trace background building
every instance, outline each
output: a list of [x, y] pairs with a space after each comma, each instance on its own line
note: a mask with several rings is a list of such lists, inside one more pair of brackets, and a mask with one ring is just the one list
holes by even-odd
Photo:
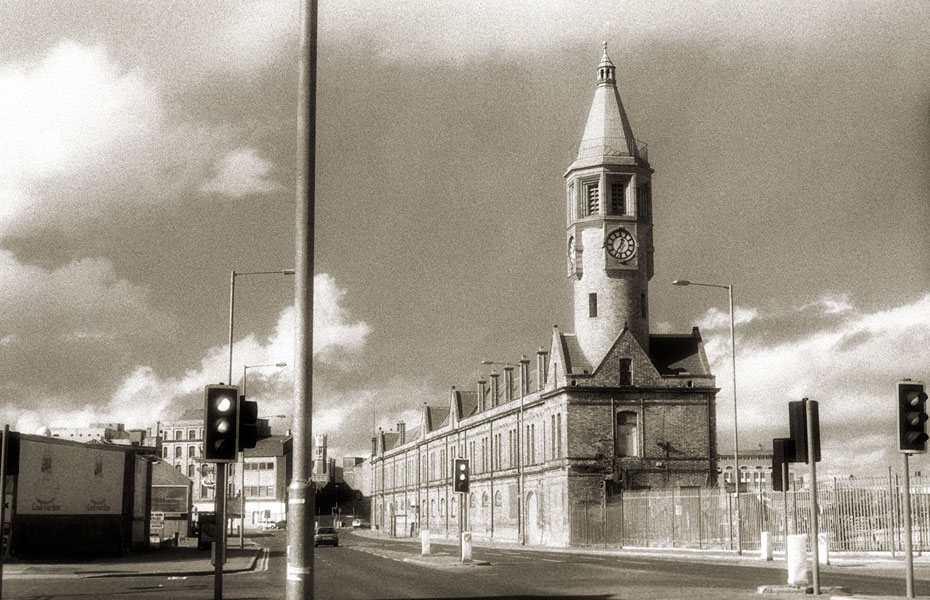
[[[686, 334], [650, 334], [647, 285], [654, 272], [652, 175], [645, 144], [635, 139], [617, 89], [615, 71], [605, 47], [596, 75], [594, 97], [576, 158], [565, 174], [566, 228], [559, 235], [566, 247], [566, 274], [573, 287], [574, 333], [553, 329], [549, 348], [536, 351], [534, 370], [528, 357], [512, 363], [494, 363], [504, 372], [492, 371], [472, 391], [456, 390], [421, 407], [419, 424], [408, 431], [403, 422], [392, 432], [379, 431], [372, 443], [373, 524], [397, 534], [427, 529], [447, 532], [457, 530], [460, 504], [466, 502], [466, 527], [477, 536], [540, 544], [567, 545], [571, 538], [570, 508], [586, 503], [599, 504], [624, 489], [696, 487], [713, 485], [717, 474], [715, 400], [717, 391], [697, 328]], [[471, 460], [471, 490], [464, 500], [452, 491], [451, 466], [456, 456]]]
[[[185, 410], [175, 419], [159, 423], [157, 427], [160, 433], [161, 457], [194, 482], [192, 500], [197, 511], [212, 511], [215, 497], [215, 464], [203, 462], [203, 439], [204, 413], [202, 408]], [[257, 419], [258, 436], [271, 436], [270, 428], [268, 419]], [[234, 497], [240, 486], [238, 478], [227, 477], [230, 489], [227, 497]]]
[[[277, 521], [286, 519], [287, 505], [287, 490], [292, 474], [292, 437], [276, 435], [258, 441], [256, 447], [244, 450], [245, 528], [256, 527], [262, 521]], [[230, 497], [236, 499], [230, 508], [234, 514], [239, 514], [239, 504], [238, 497], [241, 481], [239, 468], [243, 465], [237, 463], [230, 466], [230, 477], [235, 488]]]
[[[773, 453], [762, 449], [746, 451], [741, 449], [739, 454], [740, 480], [740, 491], [772, 490], [772, 475]], [[734, 479], [735, 457], [731, 454], [721, 454], [718, 458], [718, 484], [732, 490]]]

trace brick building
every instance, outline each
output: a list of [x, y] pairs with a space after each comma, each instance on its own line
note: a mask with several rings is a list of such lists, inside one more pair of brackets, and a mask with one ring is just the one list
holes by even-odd
[[[587, 503], [599, 503], [624, 489], [669, 488], [713, 485], [717, 472], [715, 408], [716, 388], [697, 328], [686, 334], [649, 334], [648, 283], [653, 274], [652, 174], [644, 144], [635, 139], [616, 87], [615, 70], [604, 47], [589, 115], [576, 158], [565, 174], [566, 229], [565, 238], [567, 276], [573, 287], [574, 333], [553, 329], [549, 349], [538, 349], [533, 360], [523, 357], [513, 363], [492, 363], [500, 367], [468, 390], [453, 388], [447, 396], [421, 406], [419, 424], [409, 429], [403, 422], [392, 432], [379, 431], [372, 443], [372, 524], [397, 535], [427, 529], [440, 533], [456, 533], [462, 502], [466, 527], [476, 536], [533, 544], [568, 545], [571, 531], [570, 507]], [[471, 485], [464, 502], [452, 491], [451, 464], [456, 456], [470, 459]]]

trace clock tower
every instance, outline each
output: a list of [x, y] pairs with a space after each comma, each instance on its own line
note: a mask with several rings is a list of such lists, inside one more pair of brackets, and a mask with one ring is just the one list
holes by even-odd
[[617, 88], [615, 67], [607, 55], [607, 45], [604, 41], [604, 52], [598, 68], [594, 97], [576, 159], [565, 173], [567, 218], [566, 244], [568, 276], [574, 285], [574, 327], [579, 345], [587, 361], [594, 367], [599, 364], [626, 326], [645, 351], [649, 352], [648, 283], [653, 274], [653, 243], [651, 197], [651, 170], [645, 145], [635, 140]]

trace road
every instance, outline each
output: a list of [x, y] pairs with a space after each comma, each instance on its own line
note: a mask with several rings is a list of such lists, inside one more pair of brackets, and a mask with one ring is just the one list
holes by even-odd
[[[415, 543], [360, 537], [344, 532], [339, 548], [319, 547], [315, 553], [316, 600], [423, 598], [516, 598], [525, 600], [558, 596], [587, 600], [616, 599], [657, 599], [720, 600], [761, 598], [753, 593], [759, 585], [784, 583], [784, 569], [751, 561], [702, 562], [647, 556], [623, 556], [506, 549], [474, 548], [474, 558], [491, 564], [480, 566], [462, 566], [449, 559], [443, 569], [403, 559], [418, 560]], [[213, 598], [213, 576], [154, 575], [116, 576], [104, 572], [78, 578], [67, 574], [4, 581], [3, 598], [22, 600], [83, 599], [100, 598], [152, 600], [196, 600]], [[259, 561], [257, 570], [224, 576], [224, 599], [283, 600], [286, 536], [284, 531], [252, 538], [268, 549], [268, 561]], [[845, 586], [858, 594], [904, 594], [903, 575], [896, 569], [883, 571], [854, 566], [840, 567], [825, 567], [821, 573], [821, 586]], [[456, 547], [433, 544], [434, 553], [456, 556]], [[930, 582], [918, 580], [917, 594], [930, 592]]]

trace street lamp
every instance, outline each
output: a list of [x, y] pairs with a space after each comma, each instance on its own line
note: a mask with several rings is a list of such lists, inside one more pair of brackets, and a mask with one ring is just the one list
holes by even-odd
[[[525, 517], [523, 513], [523, 496], [524, 484], [523, 457], [522, 435], [523, 423], [523, 388], [520, 391], [520, 400], [518, 416], [517, 437], [517, 451], [518, 481], [518, 525], [521, 545], [525, 545]], [[481, 360], [479, 364], [492, 366], [495, 365], [514, 368], [518, 366], [511, 363], [497, 361]]]
[[[226, 490], [227, 482], [227, 469], [225, 463], [218, 463], [216, 467], [216, 483], [215, 510], [218, 527], [222, 527], [223, 534], [217, 537], [216, 545], [217, 557], [223, 557], [216, 560], [214, 579], [214, 595], [218, 598], [222, 598], [222, 565], [224, 561], [227, 544], [226, 535], [227, 522], [226, 515], [227, 494]], [[279, 270], [240, 272], [230, 271], [230, 281], [228, 343], [229, 358], [227, 382], [232, 383], [233, 353], [234, 314], [235, 282], [237, 276], [252, 275], [292, 275], [296, 273], [295, 269], [283, 269]]]
[[[245, 498], [246, 494], [245, 487], [245, 472], [244, 451], [240, 451], [239, 456], [240, 482], [240, 516], [239, 539], [239, 548], [243, 550], [244, 546]], [[247, 369], [251, 368], [268, 367], [286, 367], [288, 363], [281, 362], [273, 364], [249, 365], [243, 365], [242, 387], [241, 395], [246, 397], [247, 377]]]
[[675, 280], [671, 283], [678, 286], [686, 286], [691, 285], [727, 289], [729, 302], [732, 372], [733, 403], [734, 459], [736, 510], [736, 519], [737, 523], [736, 538], [737, 553], [742, 554], [741, 537], [741, 518], [739, 496], [739, 490], [741, 474], [739, 464], [738, 428], [737, 409], [735, 341], [735, 326], [733, 292], [733, 285], [728, 285], [692, 282], [687, 280]]

